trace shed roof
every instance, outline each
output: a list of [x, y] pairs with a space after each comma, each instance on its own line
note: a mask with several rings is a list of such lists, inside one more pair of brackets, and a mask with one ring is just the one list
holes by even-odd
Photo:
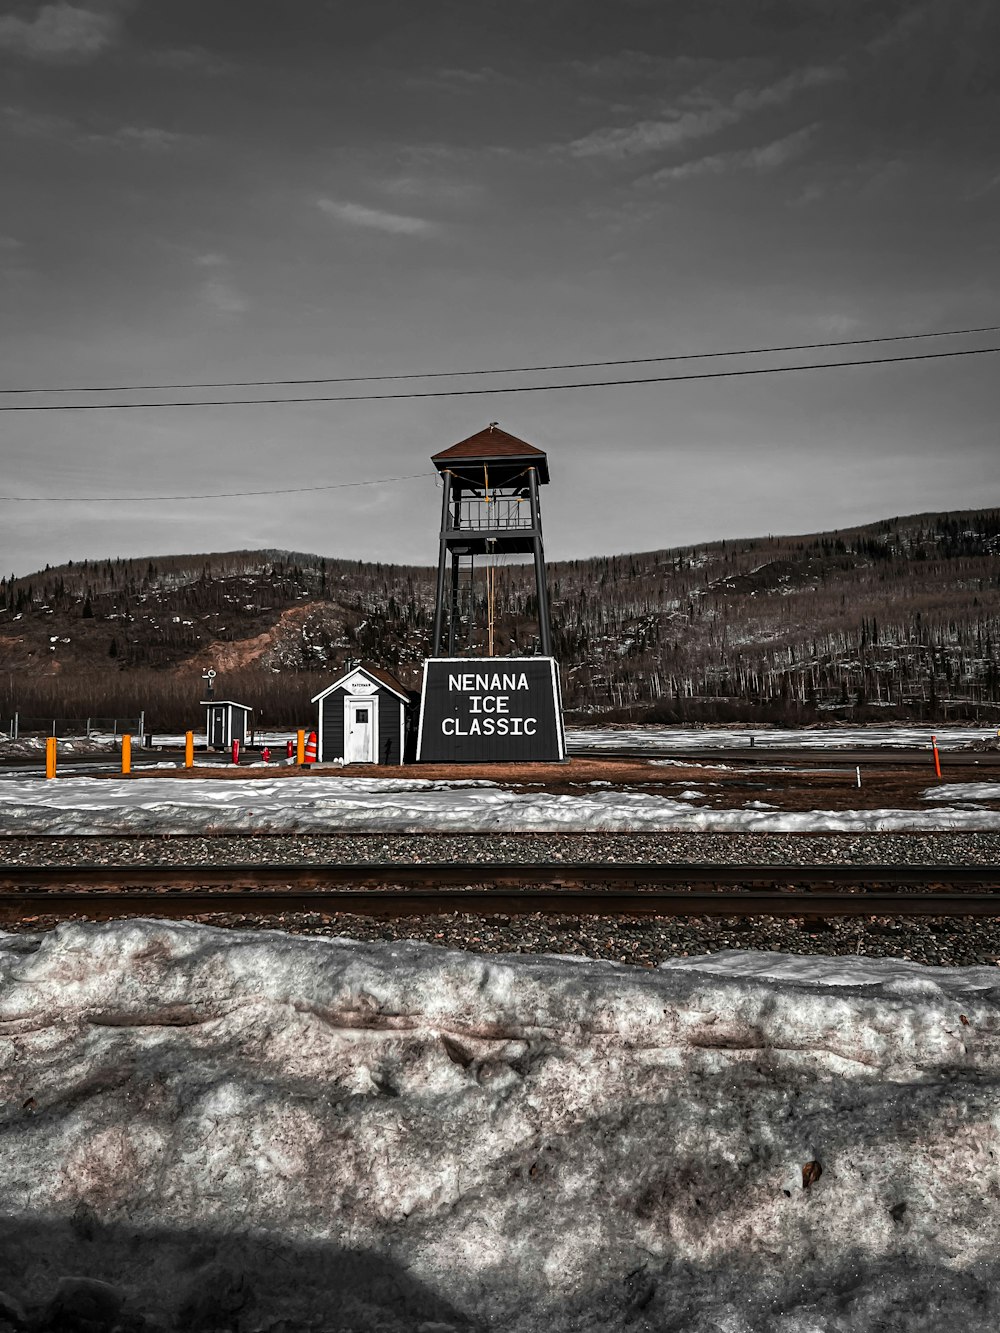
[[384, 669], [371, 666], [355, 666], [346, 671], [334, 682], [312, 698], [311, 702], [317, 702], [326, 697], [341, 686], [348, 679], [359, 672], [366, 675], [376, 683], [388, 689], [406, 702], [410, 701], [410, 694], [397, 679]]
[[543, 483], [548, 481], [547, 457], [545, 452], [502, 429], [494, 422], [480, 431], [433, 455], [431, 460], [440, 471], [454, 469], [455, 465], [511, 463], [522, 460], [537, 469], [539, 481]]
[[213, 698], [201, 701], [201, 706], [211, 707], [216, 706], [241, 709], [247, 712], [254, 712], [253, 707], [232, 701]]

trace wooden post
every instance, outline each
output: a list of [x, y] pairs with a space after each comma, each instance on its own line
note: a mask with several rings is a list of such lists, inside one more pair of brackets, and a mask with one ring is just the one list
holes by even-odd
[[544, 558], [537, 469], [531, 466], [528, 470], [529, 489], [533, 534], [533, 545], [536, 591], [538, 606], [539, 643], [541, 656], [552, 657], [552, 647], [545, 563]]
[[46, 739], [46, 779], [52, 779], [56, 777], [57, 755], [57, 740], [55, 736], [51, 736]]
[[131, 771], [131, 735], [127, 733], [123, 733], [122, 737], [121, 754], [121, 771], [123, 775], [129, 775]]
[[185, 732], [185, 768], [192, 768], [194, 760], [194, 735], [192, 731]]
[[440, 544], [432, 651], [432, 656], [437, 657], [441, 654], [447, 565], [447, 547], [446, 536], [449, 524], [452, 486], [451, 473], [446, 471], [443, 476], [443, 493]]
[[304, 729], [299, 729], [296, 734], [296, 763], [301, 766], [305, 764], [305, 733]]

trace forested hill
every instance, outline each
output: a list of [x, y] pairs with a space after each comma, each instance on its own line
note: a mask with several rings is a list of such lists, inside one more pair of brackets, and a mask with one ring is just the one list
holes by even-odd
[[[637, 709], [667, 719], [785, 718], [803, 720], [833, 715], [988, 716], [1000, 697], [1000, 510], [919, 515], [817, 535], [757, 538], [549, 564], [553, 627], [567, 708], [588, 710]], [[417, 683], [420, 662], [429, 653], [435, 573], [429, 568], [371, 564], [278, 550], [72, 563], [24, 578], [0, 580], [0, 712], [102, 712], [159, 705], [167, 727], [174, 701], [196, 694], [201, 671], [213, 665], [234, 692], [278, 721], [286, 703], [294, 712], [348, 660], [362, 659], [392, 669], [407, 683]], [[506, 564], [498, 572], [499, 653], [534, 651], [532, 584], [528, 567]], [[485, 585], [481, 576], [463, 606], [463, 626], [478, 651], [485, 651]]]

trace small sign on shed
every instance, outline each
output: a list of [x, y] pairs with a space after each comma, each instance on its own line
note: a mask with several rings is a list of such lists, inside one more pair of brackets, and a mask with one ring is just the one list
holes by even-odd
[[379, 668], [358, 666], [353, 668], [312, 699], [319, 705], [318, 732], [318, 762], [366, 763], [390, 765], [405, 763], [411, 695], [390, 673]]
[[253, 711], [252, 707], [231, 701], [211, 699], [201, 701], [206, 710], [206, 729], [208, 748], [227, 749], [235, 739], [246, 744], [249, 722], [249, 718]]

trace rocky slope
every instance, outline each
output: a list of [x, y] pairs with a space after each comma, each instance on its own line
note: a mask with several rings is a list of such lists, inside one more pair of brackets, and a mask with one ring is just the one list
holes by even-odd
[[[916, 515], [834, 533], [749, 539], [549, 565], [555, 653], [562, 666], [564, 700], [570, 709], [655, 708], [663, 720], [728, 720], [740, 717], [798, 722], [839, 715], [976, 717], [976, 709], [1000, 699], [1000, 511]], [[220, 670], [229, 688], [276, 723], [290, 723], [347, 659], [360, 658], [391, 669], [412, 686], [430, 646], [434, 577], [432, 569], [369, 564], [277, 550], [76, 563], [0, 583], [0, 713], [76, 716], [147, 713], [159, 729], [176, 727], [207, 666]], [[497, 571], [498, 653], [536, 650], [533, 600], [526, 568], [508, 565]], [[481, 579], [463, 605], [463, 649], [485, 652], [485, 585]]]

